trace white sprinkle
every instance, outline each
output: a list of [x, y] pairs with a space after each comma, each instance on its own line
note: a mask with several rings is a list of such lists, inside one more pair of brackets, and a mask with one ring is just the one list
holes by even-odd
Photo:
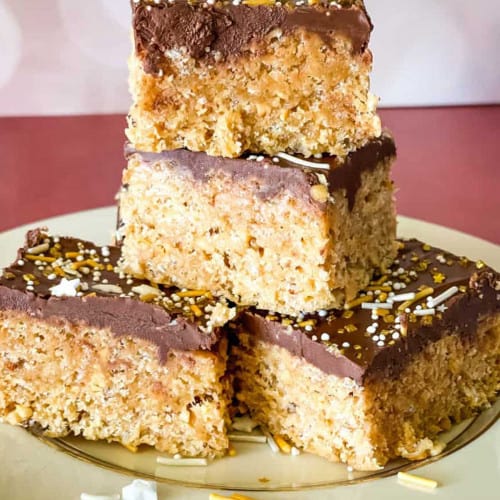
[[280, 450], [273, 437], [270, 432], [265, 429], [262, 430], [264, 434], [267, 439], [267, 443], [268, 445], [271, 449], [273, 453], [280, 453]]
[[293, 156], [286, 153], [278, 153], [276, 156], [287, 161], [303, 166], [307, 167], [323, 169], [330, 169], [330, 165], [327, 163], [318, 163], [305, 160], [301, 158], [297, 158]]
[[27, 253], [33, 255], [37, 255], [46, 252], [49, 248], [49, 244], [47, 243], [43, 243], [29, 249], [28, 248]]
[[62, 278], [61, 282], [57, 285], [50, 288], [51, 295], [57, 297], [76, 297], [77, 295], [78, 289], [80, 285], [80, 279], [68, 280], [66, 278]]
[[173, 459], [178, 460], [182, 458], [182, 455], [178, 453], [177, 453], [173, 455]]
[[384, 341], [386, 340], [386, 336], [384, 334], [380, 334], [379, 337], [380, 340]]
[[456, 294], [459, 290], [457, 286], [452, 286], [436, 297], [431, 300], [428, 299], [428, 303], [431, 307], [435, 307], [451, 297]]
[[372, 325], [371, 325], [366, 328], [366, 332], [370, 334], [374, 334], [376, 331], [376, 327], [375, 327]]
[[398, 481], [405, 485], [409, 485], [413, 486], [422, 487], [428, 489], [435, 489], [438, 485], [437, 481], [429, 479], [415, 475], [404, 472], [398, 472], [397, 477]]
[[279, 161], [279, 158], [275, 157], [274, 156], [272, 160], [274, 164], [275, 163], [279, 163], [280, 159]]
[[387, 300], [390, 302], [403, 302], [408, 300], [412, 300], [416, 297], [414, 292], [410, 292], [408, 293], [404, 293], [396, 295], [394, 295]]
[[[113, 284], [98, 284], [96, 285], [91, 285], [91, 289], [106, 293], [115, 294], [120, 294], [124, 293], [121, 287], [117, 285]], [[103, 282], [104, 283], [104, 279]]]
[[435, 315], [435, 310], [434, 308], [431, 308], [427, 309], [423, 309], [415, 310], [414, 313], [417, 316]]
[[110, 255], [110, 251], [108, 247], [106, 246], [105, 246], [101, 248], [101, 255], [104, 257], [109, 257]]
[[178, 458], [178, 459], [159, 456], [157, 458], [157, 462], [162, 465], [179, 466], [207, 466], [208, 462], [206, 458]]
[[318, 310], [317, 312], [318, 316], [322, 317], [326, 317], [328, 313], [326, 310]]
[[317, 341], [318, 339], [317, 335], [312, 335], [311, 340], [313, 341]]
[[381, 340], [377, 342], [377, 346], [382, 347], [385, 345], [384, 341]]
[[343, 348], [348, 348], [350, 347], [350, 343], [348, 342], [343, 342], [342, 345]]
[[48, 275], [47, 278], [48, 280], [52, 280], [56, 279], [57, 275], [54, 273], [52, 273]]
[[310, 331], [309, 332], [313, 330], [313, 326], [311, 325], [307, 325], [304, 327], [306, 331]]
[[301, 453], [299, 449], [294, 446], [292, 446], [291, 449], [290, 454], [293, 456], [297, 456], [301, 454], [299, 453]]
[[443, 313], [448, 309], [446, 305], [442, 304], [437, 307], [437, 311]]
[[134, 480], [132, 483], [122, 488], [122, 500], [158, 500], [157, 489], [156, 483], [150, 481], [142, 480]]
[[372, 338], [373, 341], [376, 342], [379, 340], [379, 336], [378, 335], [374, 335]]
[[17, 265], [20, 266], [24, 266], [25, 263], [24, 260], [20, 259], [17, 261]]
[[262, 435], [243, 434], [239, 434], [230, 433], [228, 436], [229, 440], [236, 442], [244, 442], [261, 443], [265, 443], [268, 441], [267, 440], [266, 436]]
[[326, 332], [321, 334], [320, 339], [323, 341], [328, 341], [330, 339], [330, 335]]
[[364, 302], [360, 305], [362, 309], [392, 309], [392, 304], [388, 303], [376, 303]]
[[399, 337], [401, 335], [397, 332], [393, 332], [392, 334], [392, 338], [395, 340], [397, 340]]

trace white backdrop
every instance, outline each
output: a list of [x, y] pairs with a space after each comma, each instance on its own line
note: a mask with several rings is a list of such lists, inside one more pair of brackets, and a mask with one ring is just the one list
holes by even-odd
[[[129, 0], [0, 0], [0, 115], [64, 114], [125, 112], [129, 103], [126, 80], [126, 59], [130, 48], [129, 25]], [[375, 60], [373, 89], [382, 98], [381, 105], [388, 106], [493, 103], [500, 103], [500, 0], [365, 0], [375, 25], [372, 44]]]

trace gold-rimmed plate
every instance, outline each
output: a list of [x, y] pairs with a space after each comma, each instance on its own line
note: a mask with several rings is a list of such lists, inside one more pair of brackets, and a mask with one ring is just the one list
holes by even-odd
[[[318, 499], [323, 498], [370, 500], [405, 497], [409, 499], [421, 497], [421, 493], [403, 490], [392, 476], [399, 470], [419, 469], [418, 473], [438, 480], [443, 485], [434, 492], [440, 498], [495, 498], [500, 470], [500, 425], [494, 425], [498, 418], [500, 408], [498, 404], [476, 417], [455, 427], [442, 438], [449, 444], [441, 455], [419, 462], [394, 461], [382, 470], [368, 473], [350, 471], [343, 465], [330, 463], [306, 453], [296, 457], [274, 454], [264, 445], [236, 443], [238, 455], [213, 462], [207, 467], [167, 467], [156, 464], [158, 453], [147, 447], [134, 454], [119, 445], [99, 442], [90, 442], [77, 438], [57, 439], [37, 438], [22, 430], [0, 425], [0, 454], [2, 461], [0, 472], [0, 499], [19, 500], [32, 499], [77, 498], [82, 491], [94, 493], [112, 493], [131, 480], [129, 476], [149, 478], [159, 482], [160, 498], [206, 499], [209, 495], [199, 488], [261, 491], [251, 496], [259, 499], [270, 498]], [[401, 236], [414, 236], [457, 253], [483, 259], [494, 267], [500, 268], [500, 251], [497, 246], [475, 238], [431, 224], [401, 217], [399, 227]], [[47, 225], [53, 233], [74, 234], [103, 243], [110, 242], [115, 218], [114, 208], [104, 208], [55, 218], [28, 226]], [[0, 234], [0, 266], [8, 264], [23, 240], [26, 227]], [[324, 489], [303, 490], [316, 487]]]

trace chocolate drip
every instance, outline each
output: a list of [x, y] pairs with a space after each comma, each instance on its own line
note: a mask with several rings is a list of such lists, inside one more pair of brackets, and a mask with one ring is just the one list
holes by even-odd
[[[138, 155], [144, 164], [153, 164], [159, 161], [169, 161], [182, 171], [189, 172], [196, 180], [204, 182], [218, 171], [223, 171], [235, 181], [253, 179], [257, 195], [262, 199], [269, 199], [286, 190], [293, 193], [295, 197], [312, 201], [310, 187], [318, 183], [317, 173], [327, 176], [330, 194], [345, 189], [350, 211], [353, 208], [356, 194], [361, 185], [363, 172], [375, 170], [381, 161], [395, 156], [396, 152], [394, 141], [390, 135], [384, 134], [379, 138], [373, 139], [366, 145], [351, 153], [343, 161], [334, 156], [324, 156], [320, 159], [312, 158], [306, 159], [312, 166], [306, 167], [282, 157], [246, 155], [246, 157], [234, 159], [210, 156], [202, 152], [193, 152], [182, 149], [153, 153], [142, 152], [126, 147], [126, 156]], [[298, 160], [304, 160], [302, 156], [294, 155]], [[327, 169], [320, 167], [328, 165]]]
[[[395, 302], [393, 308], [377, 318], [378, 328], [370, 329], [374, 322], [371, 310], [361, 308], [359, 304], [350, 311], [332, 311], [305, 315], [298, 319], [257, 310], [248, 310], [242, 313], [241, 326], [254, 337], [283, 347], [296, 356], [300, 356], [326, 373], [351, 378], [361, 384], [366, 380], [381, 377], [397, 377], [409, 362], [412, 356], [447, 334], [458, 334], [464, 341], [477, 333], [479, 321], [500, 312], [500, 275], [480, 262], [476, 263], [453, 255], [436, 248], [431, 248], [416, 240], [411, 240], [404, 243], [396, 261], [387, 274], [387, 282], [404, 282], [405, 288], [392, 293], [418, 292], [423, 287], [433, 287], [433, 298], [455, 286], [459, 290], [435, 308], [435, 314], [419, 316], [414, 314], [418, 305], [424, 311], [427, 307], [425, 298], [417, 301], [403, 311], [397, 311], [402, 302]], [[369, 288], [373, 294], [369, 301], [374, 302], [379, 296], [374, 291], [388, 288], [375, 279]], [[387, 315], [393, 315], [392, 321], [386, 322]]]

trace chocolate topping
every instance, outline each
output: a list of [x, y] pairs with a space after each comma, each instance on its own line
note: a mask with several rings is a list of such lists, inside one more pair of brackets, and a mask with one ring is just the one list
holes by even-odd
[[[297, 318], [250, 310], [244, 312], [241, 319], [244, 329], [259, 339], [284, 347], [294, 355], [300, 356], [326, 373], [344, 377], [350, 377], [359, 383], [379, 377], [396, 377], [404, 368], [414, 354], [420, 352], [428, 343], [436, 341], [448, 334], [456, 334], [465, 339], [476, 334], [479, 321], [491, 315], [500, 313], [500, 275], [480, 262], [476, 263], [423, 244], [416, 240], [405, 241], [394, 264], [386, 275], [376, 277], [365, 292], [361, 293], [351, 309], [340, 311], [323, 311]], [[377, 310], [377, 319], [372, 318], [373, 310], [360, 308], [362, 300], [387, 304], [391, 298], [390, 294], [397, 299], [390, 308]], [[432, 293], [414, 301], [400, 300], [401, 294], [416, 293], [427, 294], [432, 287]], [[435, 299], [446, 290], [451, 295], [437, 305], [428, 302], [431, 297]]]
[[[187, 172], [199, 181], [204, 182], [219, 171], [231, 176], [234, 181], [252, 179], [256, 194], [262, 199], [269, 199], [286, 190], [293, 193], [295, 197], [312, 201], [310, 187], [319, 183], [317, 174], [323, 174], [328, 182], [328, 187], [331, 194], [345, 189], [350, 211], [353, 208], [356, 194], [361, 185], [362, 172], [373, 171], [382, 160], [395, 156], [396, 152], [394, 141], [390, 135], [384, 134], [379, 138], [373, 139], [365, 146], [349, 154], [343, 161], [334, 156], [324, 156], [320, 159], [308, 157], [307, 162], [312, 166], [306, 167], [289, 159], [290, 155], [283, 157], [271, 157], [263, 155], [249, 155], [235, 159], [210, 156], [203, 152], [193, 152], [182, 149], [153, 153], [140, 152], [127, 147], [125, 155], [129, 158], [137, 153], [142, 163], [153, 165], [159, 161], [168, 161], [181, 171]], [[305, 159], [299, 155], [294, 155], [300, 161]], [[326, 169], [320, 167], [327, 165]]]
[[350, 40], [353, 53], [361, 53], [366, 49], [373, 26], [362, 4], [358, 2], [344, 6], [319, 3], [311, 6], [296, 6], [294, 1], [278, 5], [271, 2], [266, 5], [251, 6], [242, 4], [234, 5], [230, 2], [217, 2], [216, 6], [200, 2], [188, 2], [184, 0], [176, 0], [172, 3], [163, 0], [159, 3], [139, 2], [132, 2], [133, 17], [136, 51], [143, 59], [145, 71], [152, 74], [159, 72], [167, 50], [184, 48], [191, 57], [198, 59], [219, 57], [219, 59], [242, 54], [252, 45], [258, 43], [274, 29], [280, 29], [284, 34], [300, 28], [318, 34], [328, 44], [334, 35], [340, 34]]
[[[164, 361], [169, 350], [208, 350], [215, 349], [222, 333], [221, 328], [212, 324], [212, 319], [206, 319], [217, 304], [227, 307], [224, 301], [215, 299], [208, 293], [188, 291], [183, 292], [175, 288], [157, 287], [146, 281], [134, 279], [121, 273], [116, 267], [119, 257], [119, 250], [114, 247], [98, 247], [91, 243], [71, 238], [53, 239], [38, 230], [28, 232], [27, 246], [19, 251], [17, 262], [5, 269], [0, 277], [0, 309], [21, 311], [37, 318], [53, 322], [66, 321], [73, 323], [83, 323], [96, 328], [108, 328], [117, 336], [130, 336], [144, 339], [158, 345], [160, 359]], [[67, 280], [80, 279], [78, 296], [55, 297], [53, 287], [60, 284], [63, 278]], [[37, 253], [30, 254], [34, 246]]]

